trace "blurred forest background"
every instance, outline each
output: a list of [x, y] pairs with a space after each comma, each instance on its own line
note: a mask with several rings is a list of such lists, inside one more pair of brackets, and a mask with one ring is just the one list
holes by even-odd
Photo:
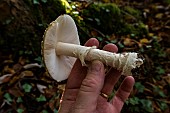
[[144, 64], [140, 69], [133, 71], [136, 82], [133, 91], [123, 107], [122, 113], [128, 112], [129, 113], [170, 113], [170, 0], [93, 0], [95, 1], [87, 0], [19, 0], [0, 0], [0, 113], [57, 113], [61, 96], [63, 89], [64, 83], [58, 83], [52, 79], [50, 77], [46, 72], [43, 63], [41, 55], [41, 43], [44, 32], [50, 22], [54, 21], [59, 15], [67, 13], [73, 17], [77, 25], [82, 46], [89, 38], [94, 37], [100, 41], [100, 49], [106, 44], [111, 43], [116, 44], [119, 48], [119, 52], [132, 51], [138, 52], [144, 57]]

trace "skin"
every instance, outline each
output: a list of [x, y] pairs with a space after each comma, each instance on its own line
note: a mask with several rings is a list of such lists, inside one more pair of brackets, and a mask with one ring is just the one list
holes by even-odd
[[[59, 111], [59, 113], [119, 113], [121, 110], [125, 101], [128, 97], [129, 96], [135, 82], [133, 77], [131, 76], [127, 76], [122, 83], [116, 93], [114, 97], [108, 102], [106, 98], [103, 97], [99, 94], [102, 92], [108, 95], [110, 95], [111, 94], [114, 87], [114, 86], [120, 77], [121, 76], [120, 72], [114, 69], [110, 69], [108, 73], [106, 75], [105, 73], [105, 69], [103, 63], [97, 60], [91, 62], [88, 67], [84, 67], [82, 66], [80, 61], [78, 59], [75, 63], [71, 72], [68, 79], [64, 94], [63, 95], [61, 105]], [[117, 46], [113, 44], [109, 44], [105, 46], [104, 46], [103, 50], [109, 51], [112, 52], [117, 52], [118, 50]], [[94, 38], [90, 38], [86, 43], [85, 46], [99, 46], [99, 42]]]

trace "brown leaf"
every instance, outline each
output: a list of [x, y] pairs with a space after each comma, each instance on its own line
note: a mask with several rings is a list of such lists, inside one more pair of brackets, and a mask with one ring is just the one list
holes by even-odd
[[7, 19], [8, 17], [9, 19], [10, 11], [10, 6], [7, 4], [9, 3], [3, 2], [0, 4], [0, 12], [1, 16], [0, 17], [0, 21], [3, 21]]
[[65, 89], [65, 84], [61, 84], [63, 85], [58, 85], [58, 89], [61, 89], [63, 92]]
[[155, 18], [160, 19], [162, 18], [164, 14], [163, 13], [159, 13], [155, 15]]
[[170, 74], [168, 74], [168, 75], [163, 77], [164, 80], [169, 84], [170, 84]]
[[129, 38], [125, 38], [123, 42], [124, 45], [127, 46], [133, 46], [134, 44], [134, 42]]
[[91, 34], [94, 38], [94, 36], [98, 36], [98, 32], [96, 31], [91, 31]]
[[13, 67], [14, 71], [16, 72], [21, 70], [23, 66], [20, 64], [15, 64]]
[[149, 13], [150, 11], [150, 9], [145, 9], [142, 11]]
[[108, 39], [111, 41], [116, 39], [116, 37], [113, 33]]
[[23, 96], [24, 95], [18, 87], [14, 87], [12, 88], [11, 88], [8, 90], [10, 94], [11, 94], [16, 97]]
[[15, 62], [12, 60], [6, 60], [2, 63], [6, 64], [10, 64]]
[[18, 62], [22, 65], [25, 65], [26, 63], [26, 59], [22, 57], [20, 57]]
[[45, 90], [44, 88], [45, 95], [50, 98], [56, 93], [58, 89], [54, 88], [46, 88]]
[[34, 76], [33, 72], [31, 71], [26, 71], [28, 70], [21, 72], [21, 77], [29, 77]]
[[4, 83], [9, 82], [12, 75], [13, 74], [7, 74], [0, 77], [0, 84]]
[[7, 65], [6, 65], [3, 70], [5, 72], [3, 73], [7, 73], [14, 74], [15, 72], [15, 70], [14, 70]]

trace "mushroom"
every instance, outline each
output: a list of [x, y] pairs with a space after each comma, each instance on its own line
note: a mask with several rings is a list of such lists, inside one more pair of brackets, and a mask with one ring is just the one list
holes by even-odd
[[88, 47], [82, 46], [80, 45], [78, 33], [76, 25], [74, 21], [71, 16], [70, 16], [66, 14], [59, 16], [56, 20], [52, 22], [46, 30], [44, 34], [44, 39], [42, 45], [42, 53], [45, 66], [51, 77], [57, 81], [61, 81], [67, 79], [69, 75], [74, 63], [75, 63], [76, 58], [79, 58], [83, 66], [88, 66], [85, 61], [88, 61], [99, 60], [105, 64], [113, 67], [121, 71], [123, 76], [124, 75], [132, 75], [131, 70], [143, 64], [143, 60], [140, 58], [138, 58], [138, 53], [131, 52], [123, 53], [112, 53], [107, 51], [96, 49], [96, 47]]

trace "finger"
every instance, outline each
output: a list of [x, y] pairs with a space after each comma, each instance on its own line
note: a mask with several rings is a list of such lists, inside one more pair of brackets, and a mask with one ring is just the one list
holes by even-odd
[[[63, 97], [63, 100], [71, 100], [75, 101], [77, 94], [79, 87], [80, 89], [81, 84], [87, 73], [87, 67], [83, 66], [82, 65], [79, 59], [77, 59], [68, 78], [68, 79], [65, 90]], [[85, 46], [98, 46], [99, 44], [100, 43], [96, 40], [98, 39], [92, 38], [88, 40], [85, 44]]]
[[[83, 66], [82, 65], [79, 59], [77, 59], [77, 61], [75, 63], [69, 76], [68, 79], [66, 88], [70, 88], [72, 89], [79, 88], [83, 79], [84, 79], [87, 73], [87, 67]], [[99, 43], [97, 39], [93, 38], [89, 39], [85, 44], [85, 46], [97, 46], [98, 48], [99, 44]]]
[[[109, 95], [111, 94], [114, 87], [114, 86], [120, 77], [121, 73], [121, 72], [113, 68], [111, 68], [107, 74], [105, 78], [104, 86], [103, 87], [101, 92], [106, 94]], [[117, 46], [113, 44], [109, 44], [105, 46], [104, 46], [103, 50], [105, 50], [111, 52], [117, 52], [118, 50]]]
[[[81, 84], [87, 73], [87, 67], [83, 67], [81, 64], [80, 60], [78, 59], [77, 59], [68, 78], [64, 94], [62, 98], [62, 102], [60, 108], [60, 112], [68, 113], [70, 109], [71, 108], [73, 103], [75, 102], [79, 88], [80, 88]], [[85, 46], [97, 46], [97, 47], [99, 46], [99, 42], [94, 38], [92, 38], [88, 40], [85, 44]]]
[[83, 81], [81, 86], [76, 100], [75, 107], [74, 109], [81, 109], [93, 111], [96, 109], [97, 104], [97, 100], [101, 90], [103, 86], [105, 74], [104, 73], [104, 66], [102, 62], [98, 61], [93, 61], [91, 65], [89, 65], [88, 71], [87, 75]]
[[129, 77], [126, 77], [119, 88], [114, 97], [112, 101], [111, 102], [115, 107], [119, 113], [122, 108], [124, 103], [127, 99], [129, 97], [131, 90], [132, 92], [133, 86], [135, 82], [134, 78], [131, 76], [127, 76]]
[[114, 44], [108, 44], [104, 46], [103, 49], [103, 50], [115, 53], [118, 52], [118, 49], [116, 45]]
[[99, 41], [95, 38], [90, 38], [85, 44], [85, 46], [89, 47], [94, 46], [98, 47], [99, 45]]
[[111, 95], [111, 94], [113, 90], [115, 85], [119, 79], [121, 75], [121, 72], [113, 68], [107, 73], [107, 74], [105, 78], [104, 86], [103, 87], [101, 92], [107, 95]]

